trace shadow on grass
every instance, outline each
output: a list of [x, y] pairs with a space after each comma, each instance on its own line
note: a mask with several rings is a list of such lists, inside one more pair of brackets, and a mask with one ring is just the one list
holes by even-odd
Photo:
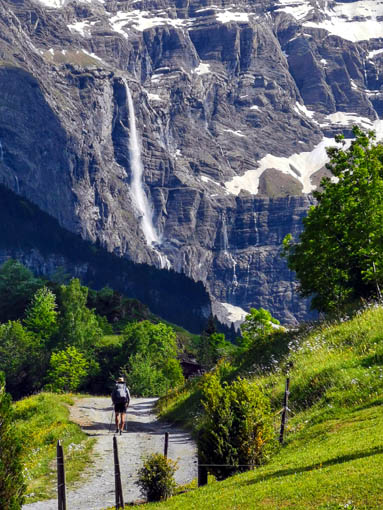
[[318, 469], [324, 468], [358, 459], [365, 458], [376, 455], [383, 454], [383, 446], [379, 446], [367, 451], [363, 451], [355, 452], [351, 454], [341, 456], [325, 461], [322, 463], [318, 463], [307, 466], [282, 470], [277, 471], [268, 475], [264, 476], [261, 475], [252, 480], [243, 483], [242, 485], [248, 485], [255, 484], [259, 482], [281, 477], [288, 476], [300, 473], [312, 471]]
[[383, 353], [376, 353], [372, 355], [364, 358], [361, 363], [362, 366], [365, 367], [369, 368], [374, 365], [383, 365]]

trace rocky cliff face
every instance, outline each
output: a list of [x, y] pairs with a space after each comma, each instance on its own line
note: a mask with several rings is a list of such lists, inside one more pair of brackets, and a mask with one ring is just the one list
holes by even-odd
[[38, 275], [42, 275], [60, 283], [66, 283], [66, 276], [73, 276], [81, 279], [82, 283], [94, 289], [98, 289], [107, 286], [131, 298], [135, 298], [146, 304], [152, 312], [169, 321], [180, 325], [197, 334], [203, 330], [212, 311], [210, 297], [202, 283], [197, 283], [184, 275], [173, 271], [165, 271], [146, 264], [137, 264], [124, 257], [118, 257], [70, 232], [59, 226], [57, 220], [42, 211], [29, 201], [0, 185], [0, 265], [9, 258], [17, 259]]
[[[216, 308], [232, 319], [237, 307], [262, 306], [287, 323], [307, 318], [307, 303], [297, 298], [294, 279], [280, 256], [281, 241], [286, 233], [299, 234], [302, 218], [312, 201], [310, 192], [319, 183], [326, 159], [325, 148], [340, 130], [349, 135], [353, 122], [383, 132], [380, 117], [383, 111], [383, 1], [268, 0], [231, 2], [204, 0], [2, 0], [0, 7], [0, 179], [7, 187], [28, 198], [59, 220], [61, 225], [91, 241], [98, 241], [113, 253], [153, 265], [172, 268], [205, 283], [217, 303]], [[142, 175], [131, 143], [135, 132], [141, 148]], [[154, 238], [148, 237], [148, 228], [154, 228]]]

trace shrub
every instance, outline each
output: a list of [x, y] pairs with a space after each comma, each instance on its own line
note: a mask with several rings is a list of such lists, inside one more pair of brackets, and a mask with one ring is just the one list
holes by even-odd
[[21, 452], [21, 443], [15, 432], [13, 421], [13, 415], [11, 407], [11, 400], [9, 396], [5, 391], [4, 375], [0, 372], [0, 508], [3, 510], [20, 510], [24, 501], [25, 486], [22, 473]]
[[269, 401], [256, 384], [239, 378], [229, 385], [225, 381], [222, 385], [218, 373], [212, 373], [205, 376], [202, 386], [202, 401], [205, 412], [205, 417], [199, 435], [198, 443], [200, 460], [203, 464], [211, 465], [208, 470], [220, 480], [238, 472], [254, 468], [267, 458], [268, 453], [273, 442], [274, 435]]
[[185, 381], [181, 365], [178, 359], [171, 358], [166, 361], [162, 371], [170, 387], [181, 386]]
[[150, 455], [144, 459], [142, 468], [139, 470], [137, 483], [149, 502], [165, 500], [173, 495], [176, 484], [174, 478], [174, 474], [177, 467], [177, 463], [158, 453]]

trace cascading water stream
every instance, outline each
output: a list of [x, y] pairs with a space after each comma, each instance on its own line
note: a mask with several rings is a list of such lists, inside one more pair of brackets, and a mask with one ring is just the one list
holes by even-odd
[[0, 161], [3, 161], [4, 157], [3, 147], [1, 141], [0, 142]]
[[141, 225], [146, 241], [148, 245], [156, 244], [160, 244], [160, 239], [157, 234], [153, 225], [152, 218], [152, 212], [147, 195], [145, 193], [142, 181], [143, 173], [143, 167], [141, 157], [141, 150], [136, 125], [134, 106], [130, 90], [126, 83], [126, 88], [129, 111], [129, 126], [130, 132], [129, 149], [130, 155], [132, 176], [131, 187], [131, 195], [135, 206], [140, 215]]
[[135, 112], [132, 96], [127, 82], [125, 82], [129, 112], [129, 128], [130, 132], [129, 147], [132, 177], [131, 184], [131, 194], [134, 205], [140, 217], [140, 224], [147, 243], [156, 254], [161, 268], [170, 268], [170, 263], [168, 259], [164, 254], [160, 252], [158, 248], [161, 243], [161, 238], [157, 233], [153, 224], [153, 215], [151, 206], [148, 198], [145, 192], [143, 184], [143, 166], [141, 156], [141, 148], [136, 125]]
[[235, 259], [230, 251], [228, 236], [226, 218], [225, 213], [222, 217], [222, 237], [223, 251], [227, 258], [231, 261], [233, 269], [232, 286], [233, 284], [233, 294], [235, 293], [238, 286], [238, 280], [236, 270], [237, 263]]
[[222, 220], [222, 235], [223, 247], [224, 253], [227, 253], [229, 249], [228, 235], [227, 230], [226, 219], [225, 215], [223, 215]]

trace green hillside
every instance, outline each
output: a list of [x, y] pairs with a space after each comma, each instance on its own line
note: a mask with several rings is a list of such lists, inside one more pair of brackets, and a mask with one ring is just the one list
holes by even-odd
[[[148, 504], [146, 508], [187, 509], [211, 508], [216, 509], [315, 509], [319, 510], [350, 509], [358, 510], [383, 509], [383, 308], [373, 307], [348, 320], [332, 325], [322, 325], [306, 333], [286, 334], [289, 339], [289, 354], [284, 356], [278, 348], [270, 356], [268, 368], [262, 370], [255, 360], [251, 367], [252, 349], [245, 355], [247, 375], [260, 383], [271, 399], [275, 414], [274, 419], [276, 434], [278, 430], [287, 367], [291, 379], [289, 407], [291, 411], [285, 443], [267, 464], [249, 472], [232, 477], [222, 482], [214, 482], [203, 488], [179, 495], [164, 503]], [[197, 423], [190, 418], [199, 414], [197, 389], [193, 388], [180, 393], [172, 399], [162, 403], [162, 416], [188, 423]], [[245, 375], [243, 366], [233, 368], [233, 374]]]

